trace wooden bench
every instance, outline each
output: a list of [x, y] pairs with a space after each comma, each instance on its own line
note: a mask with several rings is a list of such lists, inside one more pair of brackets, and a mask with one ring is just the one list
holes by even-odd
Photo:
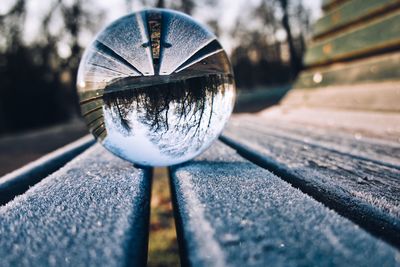
[[[367, 140], [358, 145], [371, 152], [370, 159], [347, 151], [351, 135], [335, 135], [337, 147], [328, 144], [329, 138], [325, 133], [274, 122], [267, 114], [264, 119], [271, 122], [271, 129], [260, 128], [251, 115], [233, 118], [222, 140], [239, 150], [218, 142], [205, 153], [193, 161], [171, 168], [171, 181], [182, 263], [189, 266], [261, 266], [267, 263], [274, 266], [308, 265], [331, 266], [395, 266], [399, 264], [398, 239], [399, 227], [398, 182], [400, 170], [397, 158], [389, 156], [374, 160], [374, 154], [383, 149], [400, 150], [398, 145], [377, 143]], [[150, 185], [150, 170], [141, 170], [112, 155], [96, 144], [67, 163], [64, 167], [43, 179], [27, 191], [0, 208], [0, 252], [3, 266], [26, 265], [92, 265], [119, 266], [124, 265], [145, 266], [148, 232]], [[366, 168], [374, 171], [376, 166], [385, 170], [385, 175], [367, 172]], [[53, 158], [48, 156], [31, 165], [47, 164]], [[337, 160], [347, 162], [346, 166], [337, 164]], [[249, 158], [265, 168], [256, 165], [245, 158]], [[368, 190], [371, 184], [377, 191]], [[364, 153], [359, 148], [353, 153]], [[394, 188], [387, 191], [388, 184]], [[78, 142], [89, 142], [87, 138]], [[8, 181], [14, 180], [9, 174]]]
[[[284, 181], [286, 176], [279, 176], [282, 172], [273, 173], [250, 162], [242, 157], [231, 148], [219, 143], [193, 162], [172, 169], [172, 186], [174, 194], [178, 225], [177, 229], [183, 254], [182, 259], [185, 264], [191, 266], [269, 266], [395, 266], [399, 263], [396, 250], [386, 243], [372, 236], [355, 224]], [[321, 182], [305, 180], [298, 183], [309, 187], [318, 186]], [[340, 187], [335, 190], [325, 191], [327, 201], [331, 197], [338, 197], [334, 194], [341, 191]], [[318, 169], [310, 173], [310, 179], [322, 177]], [[292, 163], [287, 168], [301, 170], [301, 164]], [[277, 161], [285, 157], [275, 155]], [[349, 203], [348, 208], [355, 207]], [[365, 217], [370, 216], [366, 212]], [[224, 142], [228, 139], [223, 137]], [[329, 168], [325, 173], [329, 173]]]
[[[400, 37], [398, 23], [399, 1], [326, 0], [323, 5], [326, 15], [315, 25], [315, 37], [305, 57], [306, 70], [301, 73], [294, 87], [278, 106], [259, 113], [233, 116], [219, 140], [207, 151], [192, 161], [170, 168], [170, 179], [181, 261], [184, 266], [400, 266], [400, 83], [398, 41]], [[151, 169], [140, 169], [112, 155], [88, 136], [0, 178], [0, 266], [146, 266], [147, 256]], [[381, 39], [376, 41], [368, 35], [380, 33]], [[351, 44], [355, 40], [362, 40], [362, 44], [355, 46]]]
[[[145, 266], [147, 261], [147, 251], [151, 170], [140, 170], [135, 168], [130, 164], [112, 155], [98, 144], [96, 144], [70, 161], [62, 168], [36, 184], [26, 192], [0, 208], [0, 266]], [[31, 179], [42, 180], [41, 165], [48, 166], [53, 164], [54, 155], [50, 155], [31, 164], [29, 172]], [[6, 182], [1, 179], [2, 186], [0, 190], [2, 196], [4, 190], [10, 191], [4, 183], [25, 184], [24, 179], [19, 178], [26, 168], [9, 175]], [[57, 152], [71, 153], [70, 146]], [[81, 142], [88, 142], [86, 137]]]

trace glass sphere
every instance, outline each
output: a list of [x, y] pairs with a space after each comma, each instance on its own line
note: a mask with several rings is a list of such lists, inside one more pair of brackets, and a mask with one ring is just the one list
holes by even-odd
[[98, 34], [95, 40], [86, 50], [79, 66], [77, 85], [82, 114], [91, 132], [99, 142], [111, 152], [136, 164], [147, 166], [168, 166], [186, 161], [196, 156], [206, 149], [220, 134], [232, 111], [235, 98], [235, 87], [232, 69], [228, 57], [214, 35], [187, 15], [178, 12], [162, 9], [149, 9], [122, 17], [111, 24]]

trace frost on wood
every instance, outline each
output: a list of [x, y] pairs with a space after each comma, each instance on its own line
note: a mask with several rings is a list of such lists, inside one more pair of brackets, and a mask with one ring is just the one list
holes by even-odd
[[34, 266], [76, 266], [89, 265], [120, 266], [130, 262], [139, 265], [143, 264], [147, 241], [146, 226], [148, 222], [149, 188], [149, 178], [146, 172], [136, 169], [130, 164], [112, 155], [97, 144], [55, 173], [46, 178], [22, 195], [0, 208], [0, 257], [2, 266], [13, 266], [17, 265]]
[[400, 215], [398, 206], [400, 198], [400, 163], [397, 155], [400, 151], [400, 146], [391, 142], [386, 142], [379, 140], [369, 139], [358, 141], [347, 134], [336, 134], [307, 130], [306, 126], [269, 122], [270, 127], [259, 126], [256, 119], [247, 117], [232, 119], [224, 135], [250, 153], [255, 153], [264, 159], [279, 167], [285, 172], [296, 177], [304, 183], [324, 192], [327, 198], [331, 197], [348, 205], [349, 209], [364, 209], [365, 216], [385, 216], [387, 221], [392, 224], [400, 223]]
[[[184, 244], [188, 254], [188, 261], [195, 266], [207, 266], [209, 260], [214, 258], [213, 254], [204, 255], [202, 251], [207, 250], [207, 243], [201, 240], [207, 238], [219, 247], [216, 251], [223, 251], [224, 265], [237, 266], [297, 266], [301, 265], [308, 266], [318, 265], [323, 266], [368, 266], [383, 265], [394, 266], [399, 263], [398, 252], [387, 244], [373, 237], [353, 223], [337, 214], [269, 172], [245, 160], [236, 154], [234, 150], [218, 143], [195, 160], [182, 166], [173, 169], [173, 189], [176, 196], [176, 207], [181, 219]], [[201, 209], [203, 220], [198, 220], [192, 214]], [[191, 205], [194, 198], [197, 205]]]

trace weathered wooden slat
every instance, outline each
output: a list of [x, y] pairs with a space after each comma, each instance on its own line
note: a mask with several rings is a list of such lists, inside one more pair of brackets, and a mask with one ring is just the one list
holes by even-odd
[[87, 117], [84, 118], [87, 125], [91, 127], [96, 127], [94, 126], [104, 122], [104, 118], [102, 113], [94, 113], [96, 114], [91, 114]]
[[306, 66], [312, 66], [362, 56], [386, 49], [391, 49], [400, 46], [400, 23], [400, 11], [397, 11], [379, 19], [374, 20], [369, 23], [344, 32], [326, 39], [312, 43], [306, 53], [304, 61]]
[[400, 113], [359, 111], [333, 109], [327, 108], [294, 107], [289, 103], [283, 101], [281, 105], [270, 108], [258, 114], [258, 123], [267, 127], [272, 126], [276, 121], [286, 123], [295, 127], [303, 128], [311, 126], [315, 128], [321, 129], [336, 135], [346, 134], [354, 137], [354, 142], [358, 142], [364, 139], [373, 139], [373, 143], [381, 142], [385, 144], [387, 143], [391, 146], [400, 145]]
[[268, 120], [268, 127], [259, 123], [259, 117], [247, 116], [239, 120], [242, 127], [247, 127], [260, 133], [267, 133], [272, 136], [284, 138], [285, 139], [296, 140], [305, 144], [311, 149], [315, 146], [323, 147], [334, 152], [349, 155], [352, 157], [373, 162], [381, 165], [386, 166], [400, 170], [400, 143], [377, 140], [366, 137], [361, 137], [339, 132], [334, 132], [330, 129], [326, 129], [314, 126], [306, 125], [301, 123], [285, 122], [273, 120]]
[[107, 133], [106, 129], [103, 129], [103, 130], [97, 133], [96, 132], [96, 137], [99, 141], [100, 139], [100, 142], [104, 140], [106, 138], [107, 134]]
[[347, 63], [338, 63], [325, 67], [303, 71], [299, 76], [294, 86], [296, 88], [313, 88], [324, 87], [334, 85], [340, 85], [360, 83], [377, 82], [400, 81], [400, 53], [396, 52], [371, 58], [359, 60]]
[[87, 98], [83, 99], [80, 101], [80, 105], [84, 105], [84, 104], [99, 100], [101, 100], [103, 96], [101, 95], [97, 95]]
[[149, 171], [136, 169], [131, 164], [112, 155], [99, 145], [96, 145], [73, 160], [60, 170], [49, 176], [22, 195], [0, 208], [0, 257], [2, 266], [146, 266], [148, 231], [150, 183]]
[[96, 98], [103, 95], [104, 94], [104, 90], [103, 89], [99, 89], [97, 90], [88, 90], [83, 92], [79, 92], [79, 96], [81, 101], [88, 99], [95, 98]]
[[86, 124], [87, 125], [100, 117], [104, 115], [102, 109], [97, 109], [96, 111], [89, 113], [85, 116], [83, 116], [83, 118]]
[[355, 23], [365, 19], [373, 17], [374, 15], [378, 15], [386, 11], [390, 11], [394, 8], [400, 5], [400, 0], [352, 0], [354, 1], [349, 1], [328, 13], [317, 21], [313, 28], [314, 39], [315, 38], [320, 36], [342, 28], [350, 26]]
[[88, 117], [88, 116], [93, 114], [95, 113], [99, 113], [97, 112], [102, 111], [102, 107], [104, 106], [100, 105], [92, 109], [86, 111], [85, 109], [85, 111], [81, 110], [81, 113], [83, 117]]
[[296, 89], [291, 91], [287, 94], [282, 102], [285, 106], [300, 107], [329, 108], [347, 110], [358, 110], [395, 113], [400, 111], [400, 82], [384, 82], [382, 83], [363, 83], [351, 85], [331, 86], [318, 88]]
[[106, 131], [105, 124], [104, 122], [100, 124], [95, 127], [96, 128], [91, 129], [91, 133], [97, 138], [105, 131]]
[[354, 224], [295, 188], [270, 172], [253, 164], [239, 156], [230, 148], [218, 143], [199, 157], [186, 164], [172, 168], [172, 187], [180, 247], [183, 251], [182, 260], [184, 266], [353, 266], [396, 265], [398, 260], [395, 256], [397, 252], [390, 246], [372, 236]]
[[105, 125], [103, 117], [98, 118], [100, 119], [93, 120], [90, 122], [88, 122], [88, 126], [90, 126], [90, 130], [93, 131], [94, 131], [99, 128]]
[[84, 104], [80, 106], [82, 114], [85, 114], [91, 111], [96, 109], [97, 108], [102, 107], [104, 102], [103, 101], [102, 99], [98, 99]]
[[[400, 167], [395, 160], [396, 155], [391, 156], [394, 161], [386, 164], [380, 162], [385, 160], [377, 158], [380, 150], [385, 150], [385, 146], [378, 146], [373, 150], [374, 142], [363, 149], [361, 144], [350, 147], [349, 140], [341, 140], [342, 144], [333, 145], [334, 141], [329, 141], [329, 138], [318, 137], [318, 133], [311, 138], [298, 132], [290, 133], [290, 129], [286, 127], [287, 134], [272, 132], [268, 130], [268, 123], [264, 121], [264, 127], [257, 126], [258, 122], [246, 122], [246, 117], [232, 121], [224, 135], [223, 141], [237, 149], [245, 156], [263, 166], [273, 171], [300, 189], [366, 228], [370, 231], [400, 247]], [[392, 147], [388, 145], [387, 150], [398, 154], [399, 146]]]
[[14, 197], [23, 193], [31, 186], [35, 184], [64, 165], [69, 161], [82, 152], [94, 143], [94, 138], [87, 136], [44, 156], [33, 162], [0, 178], [0, 205], [3, 205], [14, 198]]
[[326, 12], [331, 10], [341, 5], [341, 4], [346, 2], [350, 0], [323, 0], [322, 3], [322, 9]]
[[97, 65], [91, 65], [87, 64], [87, 69], [85, 69], [85, 80], [88, 81], [109, 81], [113, 79], [124, 78], [122, 77], [127, 77], [128, 75], [106, 67]]

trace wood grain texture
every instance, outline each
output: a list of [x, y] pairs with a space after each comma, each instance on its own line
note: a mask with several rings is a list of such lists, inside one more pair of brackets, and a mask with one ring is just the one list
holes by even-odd
[[94, 98], [101, 96], [104, 94], [104, 89], [98, 89], [96, 90], [92, 89], [94, 90], [89, 90], [81, 92], [78, 92], [79, 97], [81, 101], [83, 101], [87, 99]]
[[400, 0], [352, 0], [354, 1], [349, 1], [330, 11], [317, 21], [313, 27], [313, 32], [314, 38], [327, 34], [342, 28], [351, 26], [355, 24], [386, 12], [394, 11], [400, 4]]
[[359, 142], [355, 141], [353, 136], [346, 136], [323, 132], [318, 134], [312, 131], [298, 130], [305, 127], [301, 125], [292, 126], [288, 125], [278, 130], [274, 129], [278, 124], [266, 120], [260, 125], [259, 118], [241, 117], [231, 122], [224, 134], [223, 140], [240, 151], [245, 156], [284, 177], [290, 182], [324, 203], [363, 226], [372, 232], [399, 246], [400, 234], [400, 165], [399, 160], [400, 148], [398, 144], [388, 143], [383, 145], [371, 139], [367, 141]]
[[190, 162], [172, 169], [172, 184], [175, 209], [178, 220], [178, 233], [180, 240], [180, 247], [183, 251], [183, 266], [354, 266], [368, 266], [381, 265], [394, 266], [399, 263], [394, 257], [398, 253], [385, 243], [376, 239], [354, 224], [285, 182], [270, 172], [251, 163], [241, 157], [232, 149], [217, 143], [201, 156]]
[[322, 9], [326, 12], [327, 12], [335, 8], [348, 1], [350, 0], [322, 0]]
[[0, 207], [0, 250], [1, 266], [146, 266], [147, 251], [149, 208], [150, 180], [148, 171], [136, 169], [131, 164], [112, 155], [99, 145], [96, 145], [73, 160], [60, 170], [46, 178], [23, 194], [4, 206]]
[[366, 59], [356, 60], [350, 62], [333, 64], [326, 67], [315, 68], [301, 72], [295, 83], [294, 88], [314, 88], [330, 86], [345, 85], [350, 85], [364, 83], [398, 81], [400, 80], [400, 55], [399, 51], [394, 53], [390, 53], [383, 55], [371, 57]]
[[93, 137], [86, 136], [78, 140], [54, 151], [28, 164], [23, 167], [12, 172], [0, 178], [0, 205], [3, 205], [14, 198], [14, 197], [23, 193], [29, 189], [29, 187], [34, 185], [46, 177], [60, 168], [72, 159], [81, 153], [94, 143]]
[[[375, 142], [380, 141], [396, 146], [400, 145], [400, 114], [396, 112], [395, 113], [385, 112], [374, 112], [355, 110], [349, 110], [309, 107], [299, 107], [283, 104], [265, 110], [255, 115], [262, 124], [268, 127], [276, 121], [293, 125], [293, 127], [312, 127], [319, 130], [328, 131], [335, 135], [343, 133], [352, 136], [356, 142], [365, 138], [371, 139]], [[237, 115], [234, 117], [243, 117]]]
[[351, 85], [346, 85], [330, 86], [318, 88], [297, 89], [290, 91], [281, 102], [284, 105], [288, 107], [304, 107], [323, 108], [340, 109], [350, 111], [363, 111], [386, 112], [394, 113], [400, 111], [400, 82], [387, 82], [383, 83], [363, 83]]
[[94, 100], [81, 105], [81, 112], [82, 114], [86, 114], [92, 110], [96, 109], [97, 108], [102, 107], [104, 103], [103, 100], [104, 99], [96, 99], [98, 100]]
[[370, 54], [400, 46], [400, 23], [400, 11], [398, 11], [372, 21], [363, 25], [320, 41], [315, 42], [310, 45], [305, 55], [304, 62], [305, 66], [313, 66], [361, 56]]

